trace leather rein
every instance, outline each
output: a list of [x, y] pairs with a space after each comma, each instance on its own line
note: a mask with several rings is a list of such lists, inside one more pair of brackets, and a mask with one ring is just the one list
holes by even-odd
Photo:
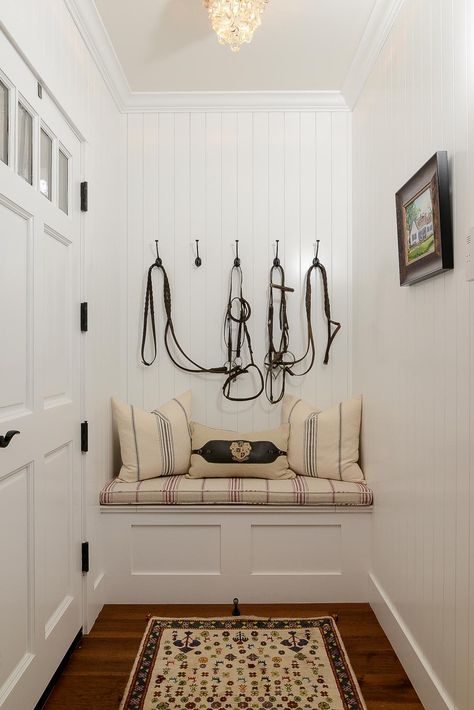
[[[172, 316], [172, 300], [169, 279], [158, 250], [158, 241], [155, 241], [157, 258], [148, 269], [141, 348], [141, 358], [144, 365], [151, 366], [157, 358], [157, 343], [153, 286], [153, 269], [161, 271], [163, 278], [163, 299], [166, 318], [164, 336], [165, 348], [173, 364], [181, 370], [188, 373], [210, 373], [227, 375], [222, 387], [223, 396], [232, 401], [250, 401], [258, 398], [264, 390], [264, 379], [261, 371], [254, 361], [251, 339], [247, 325], [251, 312], [250, 305], [243, 296], [243, 275], [238, 254], [238, 242], [236, 242], [237, 253], [231, 271], [229, 292], [224, 325], [225, 342], [227, 354], [227, 363], [223, 366], [206, 368], [200, 365], [187, 355], [177, 339]], [[240, 376], [248, 374], [252, 369], [258, 374], [258, 393], [245, 397], [233, 396], [232, 387]], [[152, 357], [148, 360], [145, 354], [148, 336], [148, 325], [151, 327], [152, 347]], [[248, 347], [249, 361], [245, 366], [241, 362], [244, 347]], [[184, 362], [180, 362], [172, 351], [174, 347]], [[234, 282], [237, 278], [237, 295], [234, 295]]]
[[[287, 375], [300, 377], [305, 375], [312, 369], [315, 359], [315, 343], [312, 325], [312, 293], [311, 278], [313, 271], [320, 271], [322, 280], [324, 299], [324, 308], [327, 324], [327, 344], [323, 363], [328, 364], [330, 349], [334, 339], [341, 327], [340, 323], [331, 319], [331, 312], [328, 287], [327, 273], [325, 268], [318, 258], [319, 246], [318, 240], [316, 254], [305, 276], [305, 307], [307, 338], [307, 342], [304, 354], [297, 358], [289, 349], [290, 340], [289, 335], [289, 324], [287, 314], [287, 294], [294, 292], [293, 288], [287, 287], [285, 283], [285, 274], [278, 255], [278, 240], [277, 249], [270, 272], [270, 282], [267, 323], [268, 339], [268, 349], [264, 363], [266, 371], [265, 384], [265, 392], [268, 400], [273, 404], [281, 401], [285, 393]], [[278, 315], [279, 321], [280, 336], [277, 346], [275, 342], [274, 329], [274, 317], [275, 313], [274, 290], [280, 291], [280, 302]], [[309, 363], [303, 371], [295, 371], [296, 367], [304, 362], [310, 354]], [[275, 384], [276, 380], [280, 380], [279, 390], [275, 393]]]

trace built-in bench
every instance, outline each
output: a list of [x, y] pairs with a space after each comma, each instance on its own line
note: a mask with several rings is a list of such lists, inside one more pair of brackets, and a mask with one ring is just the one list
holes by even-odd
[[372, 510], [372, 491], [364, 484], [297, 476], [291, 480], [269, 481], [262, 479], [189, 479], [184, 476], [170, 476], [128, 484], [115, 478], [100, 492], [102, 531], [105, 548], [105, 594], [109, 603], [228, 603], [235, 595], [245, 602], [354, 602], [367, 600], [370, 514]]

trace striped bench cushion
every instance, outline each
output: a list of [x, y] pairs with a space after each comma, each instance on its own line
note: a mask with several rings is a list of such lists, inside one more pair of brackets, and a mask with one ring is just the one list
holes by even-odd
[[190, 479], [183, 475], [177, 475], [144, 480], [132, 483], [114, 479], [103, 488], [100, 495], [100, 505], [118, 505], [157, 504], [161, 505], [230, 504], [291, 505], [316, 505], [367, 506], [372, 504], [373, 497], [372, 492], [365, 483], [358, 483], [301, 476], [287, 480], [272, 480], [249, 478], [216, 478]]

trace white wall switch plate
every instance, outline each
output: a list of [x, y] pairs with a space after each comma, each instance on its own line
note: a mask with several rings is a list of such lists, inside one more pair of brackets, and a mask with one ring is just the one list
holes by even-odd
[[470, 231], [466, 236], [465, 253], [466, 281], [474, 281], [474, 227], [472, 227]]

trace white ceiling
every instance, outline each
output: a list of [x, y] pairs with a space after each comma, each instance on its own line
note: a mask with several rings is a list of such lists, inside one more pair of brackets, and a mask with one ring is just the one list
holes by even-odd
[[270, 0], [262, 19], [262, 26], [256, 31], [252, 44], [242, 46], [240, 53], [233, 54], [228, 47], [221, 46], [209, 25], [207, 13], [200, 0], [94, 0], [132, 90], [138, 92], [172, 91], [311, 91], [340, 90], [343, 85], [377, 0]]

